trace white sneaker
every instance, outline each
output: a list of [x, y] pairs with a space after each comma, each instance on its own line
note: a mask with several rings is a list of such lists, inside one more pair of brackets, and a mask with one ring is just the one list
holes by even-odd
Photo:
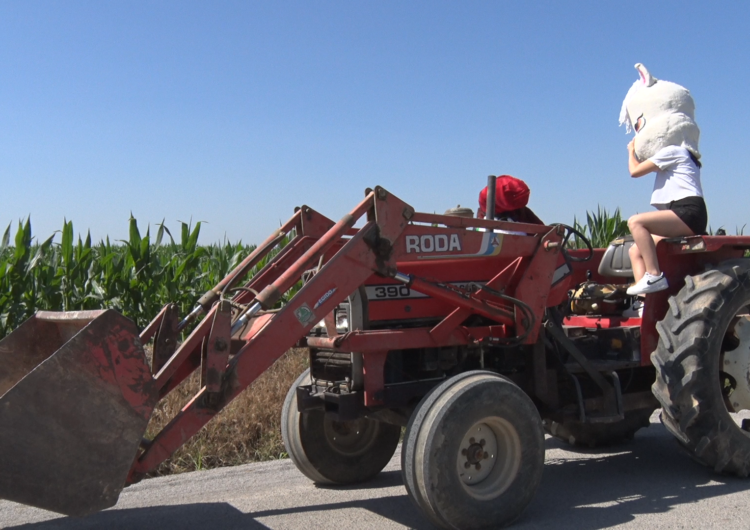
[[643, 301], [638, 297], [635, 302], [631, 305], [631, 307], [623, 311], [623, 317], [628, 318], [642, 318], [643, 311], [644, 305]]
[[668, 288], [668, 283], [662, 272], [659, 276], [650, 275], [647, 271], [641, 280], [627, 289], [626, 293], [632, 296], [657, 292]]

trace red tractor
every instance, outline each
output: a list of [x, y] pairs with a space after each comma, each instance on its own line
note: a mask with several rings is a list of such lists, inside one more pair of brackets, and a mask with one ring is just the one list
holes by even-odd
[[[746, 259], [750, 237], [698, 236], [661, 241], [656, 249], [670, 289], [647, 296], [642, 317], [624, 315], [631, 302], [622, 289], [631, 276], [625, 239], [605, 249], [569, 250], [569, 238], [582, 236], [566, 225], [537, 225], [421, 213], [378, 186], [337, 224], [305, 205], [199, 302], [193, 312], [182, 320], [170, 304], [140, 334], [131, 321], [114, 312], [38, 313], [0, 343], [0, 497], [67, 514], [84, 515], [114, 505], [123, 486], [136, 482], [158, 466], [293, 345], [309, 347], [311, 365], [292, 386], [283, 406], [282, 432], [290, 457], [306, 476], [319, 483], [344, 484], [364, 481], [379, 473], [395, 453], [405, 426], [401, 455], [403, 479], [411, 499], [437, 527], [462, 529], [497, 527], [512, 523], [531, 501], [543, 476], [545, 431], [572, 444], [593, 446], [630, 438], [660, 406], [663, 423], [695, 458], [718, 471], [746, 477], [750, 471], [750, 426], [735, 416], [750, 406], [750, 260]], [[154, 406], [195, 370], [201, 370], [201, 390], [152, 440], [142, 438]], [[267, 255], [269, 263], [242, 286], [242, 278]], [[180, 330], [205, 315], [180, 344]], [[142, 345], [153, 339], [153, 356], [148, 362]]]

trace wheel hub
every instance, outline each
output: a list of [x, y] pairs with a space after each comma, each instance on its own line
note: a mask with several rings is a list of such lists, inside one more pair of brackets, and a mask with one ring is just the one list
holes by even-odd
[[470, 485], [480, 482], [486, 478], [492, 470], [496, 461], [498, 443], [496, 435], [490, 427], [484, 423], [479, 423], [472, 427], [466, 434], [461, 443], [457, 462], [459, 474], [463, 482]]
[[478, 500], [488, 500], [498, 497], [513, 483], [519, 471], [522, 454], [520, 438], [514, 426], [503, 418], [496, 416], [489, 416], [471, 426], [463, 437], [459, 446], [456, 463], [456, 469], [459, 477], [469, 495]]
[[467, 461], [465, 467], [469, 467], [472, 465], [478, 465], [483, 459], [489, 458], [489, 454], [485, 452], [483, 447], [487, 442], [483, 439], [478, 443], [474, 443], [467, 449], [462, 450], [462, 453], [466, 455]]
[[740, 344], [734, 349], [724, 352], [723, 359], [722, 371], [730, 375], [735, 381], [735, 385], [728, 397], [728, 401], [735, 413], [746, 409], [750, 409], [750, 317], [744, 316], [739, 318], [734, 327], [734, 333]]
[[363, 453], [368, 450], [376, 438], [378, 431], [378, 423], [361, 417], [356, 420], [340, 422], [332, 420], [327, 417], [324, 420], [324, 434], [329, 446], [336, 451], [344, 455], [350, 456]]

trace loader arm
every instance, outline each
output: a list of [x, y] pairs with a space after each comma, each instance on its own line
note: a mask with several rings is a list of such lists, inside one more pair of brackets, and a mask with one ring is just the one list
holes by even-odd
[[[229, 362], [220, 392], [212, 397], [204, 386], [184, 408], [146, 447], [135, 463], [128, 482], [136, 481], [155, 468], [191, 437], [290, 348], [309, 332], [311, 328], [374, 273], [386, 275], [395, 270], [391, 242], [397, 239], [408, 223], [404, 213], [412, 211], [410, 207], [381, 188], [376, 188], [352, 211], [329, 230], [290, 266], [262, 289], [254, 300], [263, 310], [271, 309], [286, 291], [298, 282], [302, 274], [318, 262], [332, 247], [336, 246], [362, 216], [367, 212], [369, 221], [348, 240], [281, 310], [273, 314], [260, 330], [242, 337], [246, 343]], [[158, 385], [174, 369], [171, 362], [156, 377]], [[172, 361], [180, 362], [178, 351]], [[209, 316], [217, 310], [215, 305]], [[206, 330], [200, 329], [201, 337]], [[231, 337], [223, 337], [226, 342]]]

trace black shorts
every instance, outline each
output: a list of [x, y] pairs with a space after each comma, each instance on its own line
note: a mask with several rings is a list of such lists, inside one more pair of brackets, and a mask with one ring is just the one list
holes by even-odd
[[705, 235], [707, 224], [707, 209], [703, 197], [693, 196], [669, 203], [668, 208], [674, 212], [692, 231], [696, 235]]

